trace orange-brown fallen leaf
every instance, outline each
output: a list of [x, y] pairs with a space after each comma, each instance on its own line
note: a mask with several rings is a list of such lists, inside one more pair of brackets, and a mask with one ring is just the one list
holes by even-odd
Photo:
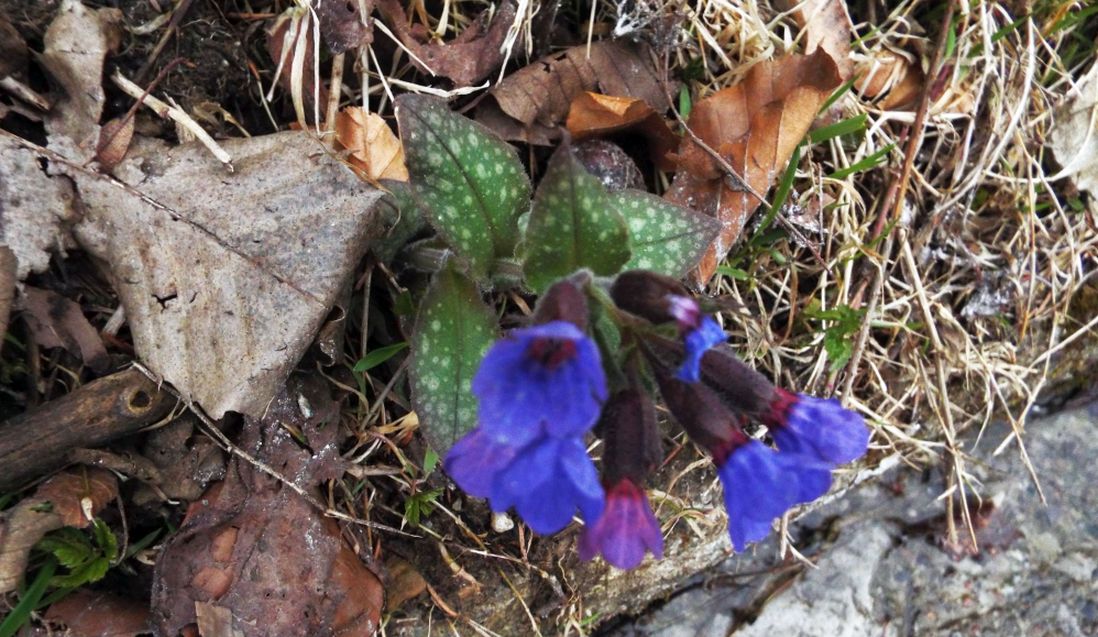
[[[819, 48], [816, 53], [806, 56], [792, 55], [759, 64], [752, 68], [742, 82], [700, 100], [695, 105], [688, 122], [690, 129], [725, 161], [750, 188], [761, 195], [769, 189], [784, 169], [794, 150], [808, 131], [823, 103], [842, 82], [836, 64], [825, 50]], [[673, 202], [716, 217], [723, 224], [720, 234], [707, 251], [694, 275], [699, 283], [706, 283], [739, 237], [746, 222], [762, 201], [730, 176], [707, 151], [686, 135], [678, 153], [679, 169], [666, 197]]]
[[19, 307], [34, 339], [42, 348], [53, 348], [62, 347], [82, 360], [89, 367], [100, 373], [106, 372], [110, 364], [109, 356], [97, 330], [89, 323], [78, 304], [52, 291], [26, 286], [19, 300]]
[[405, 162], [403, 148], [400, 141], [382, 117], [358, 107], [345, 107], [336, 117], [336, 138], [341, 148], [349, 152], [347, 159], [360, 175], [373, 183], [386, 178], [406, 182], [409, 177]]
[[659, 75], [650, 61], [647, 50], [640, 46], [620, 41], [594, 42], [589, 49], [583, 45], [544, 57], [511, 74], [490, 91], [489, 97], [476, 108], [476, 119], [508, 141], [520, 141], [537, 145], [552, 145], [559, 137], [559, 126], [565, 119], [574, 98], [585, 91], [596, 91], [608, 95], [638, 98], [658, 112], [665, 112], [670, 106]]
[[572, 101], [565, 125], [574, 139], [579, 141], [592, 137], [597, 137], [627, 130], [635, 130], [647, 139], [652, 160], [660, 170], [674, 170], [675, 163], [667, 158], [667, 154], [675, 150], [680, 140], [670, 129], [665, 119], [658, 114], [643, 100], [631, 97], [612, 96], [587, 91], [580, 94]]

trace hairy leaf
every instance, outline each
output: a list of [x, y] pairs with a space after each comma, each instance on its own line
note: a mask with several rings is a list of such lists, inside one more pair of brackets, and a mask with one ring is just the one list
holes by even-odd
[[481, 280], [489, 274], [492, 263], [496, 258], [513, 256], [518, 234], [518, 218], [527, 209], [531, 186], [513, 148], [496, 137], [484, 127], [450, 111], [443, 100], [417, 95], [406, 95], [397, 100], [397, 115], [408, 168], [415, 195], [426, 216], [460, 257], [468, 261], [472, 275]]
[[657, 196], [636, 190], [627, 189], [611, 195], [614, 205], [622, 214], [629, 230], [632, 256], [624, 269], [645, 269], [676, 277], [682, 277], [698, 263], [708, 246], [720, 230], [720, 224], [716, 219], [673, 204]]
[[495, 317], [483, 301], [475, 284], [451, 268], [444, 268], [436, 277], [422, 304], [412, 343], [412, 360], [410, 372], [414, 402], [426, 440], [440, 455], [444, 455], [457, 440], [476, 425], [476, 400], [471, 391], [471, 381], [486, 351], [495, 338]]
[[542, 291], [554, 281], [585, 267], [600, 275], [616, 274], [630, 258], [627, 227], [622, 216], [611, 203], [611, 197], [599, 180], [588, 172], [573, 155], [569, 147], [563, 146], [553, 156], [536, 194], [526, 234], [526, 256], [524, 268], [528, 284], [536, 291]]

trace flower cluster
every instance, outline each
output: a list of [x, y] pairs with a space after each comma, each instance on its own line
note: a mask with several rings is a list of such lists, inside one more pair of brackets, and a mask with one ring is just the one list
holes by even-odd
[[[860, 415], [843, 408], [836, 400], [822, 400], [780, 389], [735, 357], [718, 322], [679, 282], [650, 272], [633, 271], [620, 274], [609, 289], [609, 298], [586, 277], [558, 282], [540, 300], [532, 326], [514, 330], [488, 351], [472, 384], [479, 403], [478, 426], [449, 450], [445, 467], [455, 482], [471, 495], [487, 498], [494, 512], [513, 508], [536, 533], [551, 534], [566, 527], [578, 508], [585, 522], [577, 547], [583, 560], [599, 555], [621, 569], [639, 566], [647, 552], [662, 557], [663, 532], [643, 489], [647, 476], [661, 461], [660, 436], [655, 414], [655, 389], [675, 421], [712, 457], [723, 486], [732, 543], [737, 552], [768, 535], [774, 521], [793, 506], [822, 496], [830, 486], [832, 468], [860, 457], [867, 450], [869, 431]], [[588, 333], [588, 296], [613, 323], [621, 347], [597, 346]], [[584, 440], [593, 429], [603, 440], [601, 482]], [[751, 422], [766, 426], [766, 437], [752, 436]]]

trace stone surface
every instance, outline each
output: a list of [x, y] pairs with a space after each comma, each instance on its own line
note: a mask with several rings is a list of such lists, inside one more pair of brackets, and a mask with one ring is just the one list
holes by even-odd
[[694, 579], [661, 606], [601, 631], [605, 637], [631, 637], [896, 636], [920, 635], [1013, 637], [1098, 636], [1098, 490], [1093, 484], [1098, 475], [1092, 458], [1098, 455], [1098, 409], [1097, 405], [1029, 422], [1025, 438], [1027, 450], [1038, 475], [1047, 503], [1043, 503], [1013, 444], [996, 457], [991, 453], [1009, 433], [1008, 427], [990, 427], [979, 440], [970, 435], [965, 446], [978, 461], [969, 466], [980, 482], [980, 500], [969, 497], [978, 548], [974, 548], [957, 515], [958, 538], [950, 541], [944, 501], [936, 498], [946, 487], [940, 471], [895, 471], [806, 516], [793, 531], [799, 550], [816, 564], [816, 569], [778, 558], [774, 538]]

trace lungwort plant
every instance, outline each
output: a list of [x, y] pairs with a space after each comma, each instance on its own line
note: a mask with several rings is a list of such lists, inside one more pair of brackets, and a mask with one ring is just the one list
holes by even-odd
[[[447, 247], [422, 302], [411, 344], [413, 398], [424, 435], [444, 460], [445, 471], [469, 495], [486, 498], [495, 512], [513, 508], [536, 533], [552, 534], [566, 527], [578, 510], [585, 523], [578, 550], [585, 560], [600, 554], [617, 568], [634, 568], [649, 554], [662, 555], [662, 532], [645, 494], [645, 480], [662, 458], [655, 404], [660, 399], [687, 434], [711, 455], [724, 488], [732, 544], [738, 550], [767, 536], [774, 520], [793, 505], [814, 500], [829, 489], [832, 468], [865, 454], [869, 433], [861, 417], [830, 401], [781, 390], [735, 357], [708, 301], [694, 298], [678, 279], [694, 266], [718, 230], [716, 221], [631, 188], [612, 192], [582, 166], [566, 143], [553, 156], [531, 200], [531, 184], [513, 149], [478, 124], [449, 111], [444, 102], [416, 95], [398, 99], [397, 114], [411, 178], [406, 205], [416, 208], [436, 230]], [[484, 299], [490, 292], [516, 289], [539, 297], [530, 321], [500, 337], [497, 314]], [[588, 451], [591, 435], [601, 437], [601, 475]], [[751, 423], [766, 426], [764, 437], [752, 436]]]

